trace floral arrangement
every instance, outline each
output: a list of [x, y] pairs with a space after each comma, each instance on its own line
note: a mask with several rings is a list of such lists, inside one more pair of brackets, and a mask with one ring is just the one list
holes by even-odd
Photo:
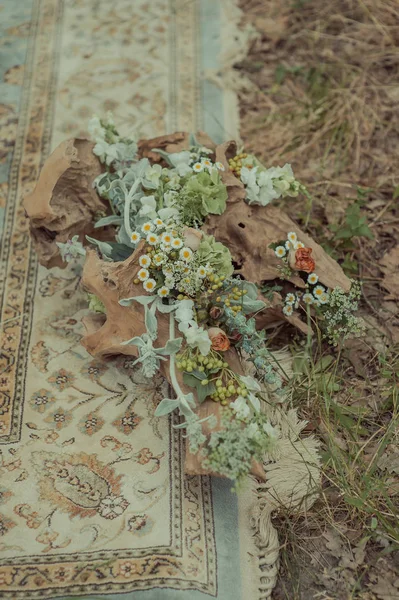
[[[213, 215], [224, 215], [229, 197], [226, 175], [237, 180], [245, 190], [245, 200], [249, 205], [266, 206], [284, 198], [308, 192], [295, 178], [290, 165], [266, 168], [251, 154], [240, 152], [224, 162], [216, 161], [214, 149], [206, 147], [191, 136], [189, 148], [178, 152], [167, 152], [163, 149], [151, 149], [162, 158], [162, 164], [139, 157], [137, 142], [118, 135], [112, 118], [92, 118], [88, 128], [95, 143], [93, 151], [102, 164], [102, 171], [94, 180], [94, 189], [110, 208], [97, 216], [95, 230], [111, 229], [113, 240], [92, 234], [84, 240], [78, 235], [57, 244], [64, 260], [68, 261], [87, 254], [82, 242], [95, 249], [105, 263], [121, 263], [134, 256], [138, 266], [130, 282], [131, 294], [118, 300], [121, 307], [135, 307], [144, 313], [145, 332], [122, 343], [135, 348], [137, 363], [146, 377], [152, 378], [158, 370], [167, 368], [167, 374], [173, 393], [158, 404], [155, 414], [162, 417], [176, 410], [182, 419], [179, 428], [184, 428], [189, 451], [201, 456], [202, 469], [237, 480], [246, 475], [279, 438], [279, 430], [270, 423], [263, 408], [270, 398], [283, 401], [286, 392], [287, 378], [283, 365], [269, 348], [265, 329], [258, 327], [257, 318], [268, 305], [258, 286], [235, 273], [235, 265], [229, 248], [206, 232], [206, 221]], [[289, 231], [285, 239], [270, 244], [278, 263], [279, 278], [286, 282], [293, 274], [303, 282], [302, 288], [286, 293], [281, 315], [289, 320], [297, 310], [317, 311], [326, 324], [326, 335], [336, 344], [338, 334], [347, 335], [362, 330], [355, 315], [357, 291], [346, 294], [340, 288], [330, 289], [320, 283], [312, 248], [299, 241], [296, 231]], [[102, 302], [95, 294], [89, 294], [89, 308], [99, 313], [107, 312]], [[197, 408], [206, 402], [219, 408], [202, 417]], [[168, 321], [168, 336], [161, 345], [159, 334], [161, 321]]]

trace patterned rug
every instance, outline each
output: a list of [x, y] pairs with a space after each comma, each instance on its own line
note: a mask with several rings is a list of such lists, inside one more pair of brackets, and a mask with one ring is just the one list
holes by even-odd
[[38, 265], [31, 247], [21, 197], [32, 190], [43, 162], [53, 148], [65, 138], [85, 134], [87, 121], [94, 112], [100, 115], [111, 109], [122, 132], [148, 137], [178, 130], [206, 130], [217, 141], [237, 135], [234, 94], [223, 86], [220, 57], [234, 38], [235, 4], [207, 0], [0, 0], [0, 223], [2, 227], [0, 266], [1, 296], [0, 375], [0, 597], [8, 600], [71, 597], [147, 600], [256, 599], [258, 580], [256, 552], [251, 544], [245, 494], [233, 495], [228, 481], [206, 477], [187, 477], [183, 475], [182, 438], [171, 422], [153, 417], [154, 408], [164, 392], [164, 380], [144, 381], [126, 358], [103, 362], [92, 359], [80, 345], [82, 316], [87, 312], [86, 301], [78, 286], [80, 274], [76, 267], [48, 271]]

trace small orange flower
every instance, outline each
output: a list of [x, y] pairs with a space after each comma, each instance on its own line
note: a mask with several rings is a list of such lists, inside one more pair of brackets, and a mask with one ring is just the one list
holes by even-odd
[[211, 341], [211, 346], [213, 350], [225, 352], [230, 348], [230, 342], [226, 334], [223, 330], [218, 327], [213, 327], [208, 330], [208, 335]]
[[303, 271], [307, 273], [312, 273], [315, 269], [315, 261], [311, 256], [312, 252], [312, 248], [307, 248], [299, 248], [296, 250], [291, 250], [289, 254], [289, 263], [292, 268], [299, 271]]

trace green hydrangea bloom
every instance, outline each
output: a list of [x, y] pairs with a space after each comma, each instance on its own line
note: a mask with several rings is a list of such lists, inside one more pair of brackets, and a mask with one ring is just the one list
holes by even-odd
[[226, 187], [221, 181], [218, 171], [214, 170], [210, 173], [204, 171], [187, 178], [183, 187], [179, 192], [179, 196], [177, 206], [181, 214], [183, 222], [188, 225], [198, 226], [202, 224], [206, 216], [210, 214], [216, 214], [220, 215], [226, 210], [226, 201], [228, 196]]
[[229, 249], [221, 243], [216, 241], [213, 236], [203, 235], [198, 251], [198, 256], [200, 260], [201, 264], [209, 263], [216, 273], [220, 276], [230, 277], [234, 270], [232, 259]]
[[190, 193], [201, 199], [204, 216], [208, 214], [216, 214], [221, 215], [226, 208], [226, 201], [228, 196], [226, 187], [221, 181], [219, 175], [215, 169], [211, 174], [204, 171], [199, 173], [195, 176], [190, 178], [185, 185], [185, 190]]

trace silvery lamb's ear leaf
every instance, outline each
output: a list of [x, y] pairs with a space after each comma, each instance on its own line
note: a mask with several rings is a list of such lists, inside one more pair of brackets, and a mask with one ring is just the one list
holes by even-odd
[[182, 344], [183, 338], [179, 338], [172, 340], [168, 340], [164, 348], [156, 348], [156, 353], [162, 355], [168, 355], [175, 354], [180, 348]]
[[143, 341], [141, 337], [135, 337], [131, 339], [120, 343], [122, 344], [120, 345], [135, 345], [138, 347], [143, 347], [145, 346], [145, 342]]
[[119, 229], [118, 233], [116, 237], [117, 242], [118, 242], [125, 245], [129, 247], [133, 250], [134, 246], [131, 241], [131, 239], [125, 228], [124, 223], [122, 223]]
[[192, 146], [197, 147], [201, 145], [198, 142], [194, 133], [190, 132], [189, 137], [189, 145]]
[[157, 148], [150, 149], [152, 150], [150, 151], [155, 152], [157, 153], [168, 162], [168, 164], [172, 166], [172, 164], [169, 157], [169, 153], [168, 153], [161, 149]]
[[88, 236], [86, 236], [87, 241], [97, 246], [99, 249], [105, 261], [112, 262], [112, 258], [111, 258], [113, 247], [112, 249], [112, 245], [105, 242], [100, 241], [96, 240], [95, 239]]
[[180, 401], [179, 407], [180, 413], [187, 417], [189, 417], [193, 415], [193, 411], [191, 407], [191, 406], [195, 407], [195, 402], [194, 397], [192, 393], [189, 393], [179, 399]]
[[143, 158], [134, 165], [133, 169], [136, 176], [136, 178], [142, 179], [145, 177], [145, 173], [150, 166], [151, 166], [149, 162], [148, 158]]
[[158, 326], [157, 319], [155, 315], [155, 311], [152, 310], [153, 306], [149, 310], [147, 304], [145, 307], [145, 324], [147, 332], [151, 337], [152, 339], [156, 339], [157, 334], [158, 330]]
[[118, 215], [113, 214], [102, 218], [98, 220], [95, 224], [95, 228], [104, 227], [104, 226], [113, 225], [118, 225], [122, 224], [123, 220], [119, 215]]
[[168, 314], [175, 310], [177, 308], [177, 304], [163, 304], [162, 299], [158, 296], [155, 301], [153, 305], [158, 311], [164, 314]]
[[133, 297], [119, 300], [119, 304], [122, 306], [130, 306], [133, 301], [135, 301], [143, 305], [147, 305], [157, 298], [157, 296], [137, 296]]
[[155, 416], [159, 417], [164, 416], [172, 412], [177, 408], [178, 408], [180, 403], [178, 399], [174, 399], [164, 398], [157, 407], [155, 411]]

